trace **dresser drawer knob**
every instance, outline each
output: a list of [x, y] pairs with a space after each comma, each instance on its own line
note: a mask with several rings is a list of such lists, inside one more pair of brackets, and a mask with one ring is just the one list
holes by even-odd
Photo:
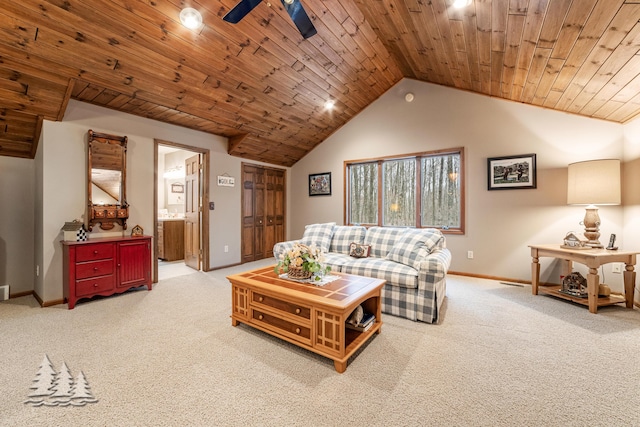
[[301, 313], [301, 309], [300, 308], [296, 308], [295, 311], [296, 314], [300, 314]]
[[296, 334], [300, 334], [301, 330], [300, 328], [296, 328], [295, 332]]
[[94, 271], [98, 271], [98, 267], [94, 267], [93, 269]]
[[262, 302], [264, 298], [261, 296], [258, 298], [259, 303], [260, 302]]
[[98, 253], [98, 251], [96, 250], [94, 250], [94, 255], [97, 255]]
[[263, 320], [263, 316], [261, 313], [258, 317], [259, 320]]
[[98, 287], [98, 284], [96, 283], [95, 282], [93, 286], [95, 287], [93, 288], [96, 288]]

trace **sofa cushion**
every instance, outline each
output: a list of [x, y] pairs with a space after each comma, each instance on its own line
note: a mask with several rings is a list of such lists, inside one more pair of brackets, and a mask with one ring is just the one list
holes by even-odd
[[404, 264], [413, 268], [419, 270], [421, 260], [429, 254], [443, 236], [439, 230], [433, 229], [407, 229], [402, 236], [388, 253], [386, 259]]
[[357, 258], [365, 258], [369, 256], [369, 254], [371, 247], [368, 245], [366, 245], [359, 243], [354, 242], [350, 244], [349, 249], [349, 256]]
[[357, 243], [364, 243], [364, 239], [367, 231], [364, 226], [336, 226], [331, 240], [330, 252], [345, 254], [349, 254], [350, 244], [354, 242]]
[[370, 257], [384, 258], [393, 247], [398, 239], [404, 234], [405, 228], [381, 227], [372, 227], [367, 230], [364, 243], [371, 246]]
[[315, 245], [320, 248], [324, 252], [328, 252], [330, 247], [333, 234], [336, 223], [332, 222], [333, 223], [313, 224], [305, 226], [305, 230], [301, 242], [302, 243], [310, 246]]
[[351, 263], [355, 259], [345, 254], [341, 254], [333, 252], [329, 252], [324, 254], [325, 260], [325, 264], [330, 267], [332, 271], [337, 272], [341, 272], [344, 265]]
[[357, 258], [349, 258], [354, 261], [342, 265], [342, 273], [358, 275], [386, 280], [387, 284], [409, 288], [418, 288], [418, 271], [403, 264], [379, 258], [370, 258], [355, 259]]

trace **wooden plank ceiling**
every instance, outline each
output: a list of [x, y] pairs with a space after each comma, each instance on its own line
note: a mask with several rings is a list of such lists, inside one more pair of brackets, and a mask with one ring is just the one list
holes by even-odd
[[[474, 0], [470, 6], [461, 10], [450, 7], [451, 0], [301, 0], [319, 33], [305, 40], [300, 36], [279, 0], [264, 1], [236, 26], [223, 21], [222, 16], [235, 5], [236, 0], [25, 0], [0, 2], [0, 155], [34, 158], [43, 120], [61, 120], [70, 98], [169, 123], [228, 137], [230, 154], [289, 167], [404, 77], [623, 124], [640, 114], [640, 0]], [[205, 25], [194, 31], [179, 24], [179, 11], [187, 5], [201, 11]], [[329, 99], [336, 100], [335, 110], [327, 111], [323, 103]]]

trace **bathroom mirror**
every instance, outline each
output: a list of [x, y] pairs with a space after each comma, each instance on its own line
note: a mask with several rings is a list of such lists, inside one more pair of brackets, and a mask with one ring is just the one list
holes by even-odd
[[92, 230], [93, 226], [99, 223], [102, 230], [112, 230], [116, 223], [121, 225], [125, 230], [128, 217], [128, 204], [126, 200], [126, 162], [127, 136], [117, 136], [94, 132], [89, 129], [88, 136], [88, 226], [88, 231]]

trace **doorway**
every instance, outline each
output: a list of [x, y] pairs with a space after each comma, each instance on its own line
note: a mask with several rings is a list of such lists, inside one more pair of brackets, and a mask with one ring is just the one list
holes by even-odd
[[209, 210], [203, 208], [209, 204], [209, 150], [198, 147], [155, 139], [154, 144], [154, 204], [156, 211], [154, 222], [154, 277], [156, 282], [161, 279], [192, 273], [196, 271], [209, 271]]

